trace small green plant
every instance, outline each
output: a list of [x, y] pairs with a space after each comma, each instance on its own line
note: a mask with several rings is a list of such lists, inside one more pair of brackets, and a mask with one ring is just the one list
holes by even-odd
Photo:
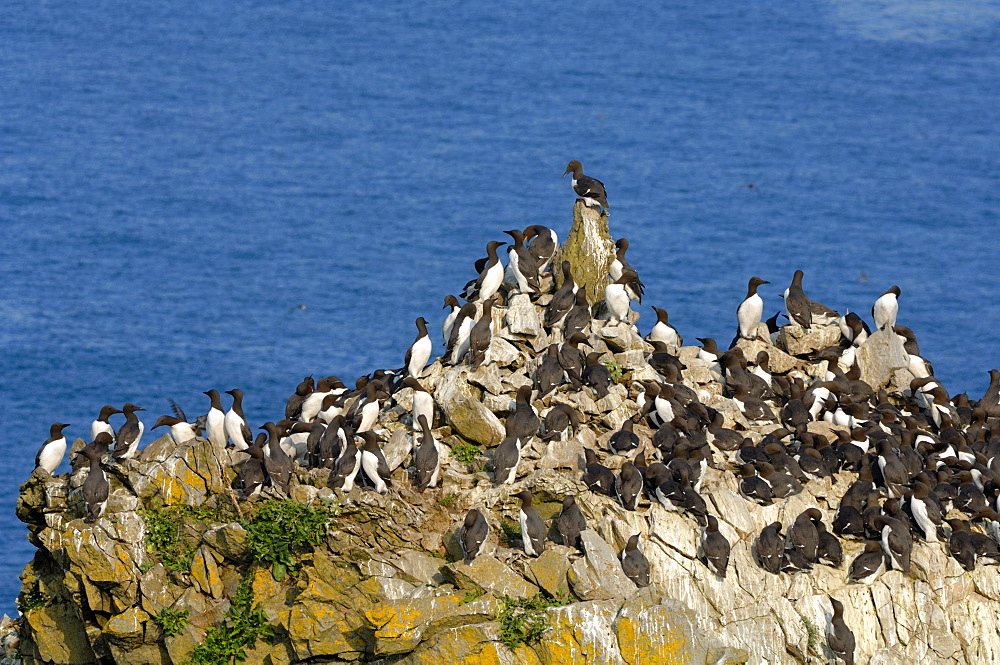
[[448, 507], [455, 503], [458, 498], [456, 494], [452, 493], [442, 498], [438, 501], [439, 505], [444, 507]]
[[172, 608], [164, 608], [162, 611], [153, 617], [153, 621], [159, 625], [166, 636], [176, 636], [183, 632], [188, 620], [189, 610], [179, 610]]
[[521, 539], [522, 536], [520, 524], [512, 520], [504, 519], [500, 522], [501, 537], [505, 545], [509, 547], [515, 539], [516, 540]]
[[477, 445], [462, 443], [457, 443], [451, 447], [451, 454], [455, 459], [464, 464], [469, 465], [473, 463], [480, 454], [480, 449]]
[[622, 377], [624, 373], [622, 368], [617, 361], [612, 358], [603, 361], [602, 363], [609, 373], [613, 381], [617, 383]]
[[476, 590], [469, 591], [460, 602], [460, 605], [468, 604], [477, 600], [482, 597], [484, 593], [482, 589], [474, 589]]
[[30, 610], [46, 606], [50, 599], [48, 595], [44, 594], [41, 590], [36, 587], [23, 595], [18, 604], [23, 615], [30, 611]]
[[246, 649], [253, 647], [258, 639], [270, 639], [274, 634], [267, 615], [259, 605], [254, 603], [252, 584], [252, 577], [248, 576], [241, 583], [222, 624], [208, 630], [203, 640], [195, 647], [185, 665], [238, 665], [247, 659]]
[[184, 510], [178, 507], [149, 509], [142, 513], [146, 524], [146, 544], [167, 568], [179, 571], [185, 571], [189, 570], [196, 547], [193, 543], [186, 542], [180, 535], [180, 525]]
[[281, 581], [289, 571], [295, 571], [297, 563], [293, 557], [293, 550], [319, 545], [326, 536], [330, 523], [337, 511], [331, 506], [310, 507], [291, 500], [275, 500], [264, 502], [252, 516], [242, 522], [247, 532], [248, 548], [255, 561], [270, 565], [275, 579]]
[[547, 598], [539, 594], [529, 598], [513, 598], [506, 596], [500, 597], [500, 606], [493, 618], [500, 623], [500, 641], [509, 648], [514, 649], [524, 644], [537, 641], [549, 626], [545, 610], [551, 607], [556, 607], [566, 605], [571, 601], [567, 598]]
[[800, 618], [807, 633], [808, 639], [807, 650], [813, 650], [819, 646], [820, 642], [820, 632], [817, 626], [807, 617], [800, 614]]

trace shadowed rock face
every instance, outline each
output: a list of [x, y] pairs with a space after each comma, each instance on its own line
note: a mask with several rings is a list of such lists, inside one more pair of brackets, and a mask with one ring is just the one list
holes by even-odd
[[[25, 663], [181, 664], [222, 627], [242, 585], [250, 589], [275, 637], [248, 641], [247, 663], [350, 662], [419, 663], [655, 663], [824, 662], [832, 657], [823, 638], [831, 616], [830, 595], [844, 603], [844, 619], [857, 638], [856, 662], [1000, 662], [1000, 582], [995, 568], [980, 565], [968, 573], [948, 554], [947, 543], [914, 543], [910, 575], [888, 570], [869, 585], [847, 584], [847, 570], [865, 543], [843, 539], [844, 563], [836, 568], [819, 563], [811, 571], [773, 575], [755, 561], [755, 538], [773, 521], [789, 527], [798, 515], [814, 507], [829, 526], [846, 490], [859, 476], [852, 471], [804, 483], [804, 491], [764, 507], [740, 497], [734, 452], [717, 450], [690, 404], [690, 422], [678, 424], [687, 449], [700, 449], [709, 459], [697, 493], [731, 547], [727, 577], [715, 576], [702, 561], [699, 521], [689, 512], [669, 510], [645, 494], [631, 512], [613, 497], [589, 492], [582, 480], [586, 448], [615, 473], [628, 458], [609, 453], [608, 438], [632, 417], [647, 464], [654, 462], [654, 428], [640, 415], [638, 381], [665, 382], [648, 361], [652, 350], [629, 325], [592, 320], [584, 347], [622, 375], [601, 400], [591, 388], [560, 387], [530, 403], [542, 416], [557, 403], [571, 406], [581, 423], [564, 437], [545, 443], [541, 432], [525, 441], [513, 485], [493, 487], [490, 462], [519, 387], [529, 385], [548, 345], [562, 343], [561, 334], [543, 328], [545, 298], [517, 294], [493, 309], [494, 331], [483, 366], [430, 364], [419, 381], [434, 397], [433, 433], [442, 453], [441, 486], [418, 493], [412, 486], [410, 451], [420, 441], [412, 420], [413, 388], [402, 389], [384, 403], [375, 425], [393, 478], [384, 496], [360, 485], [347, 493], [328, 489], [329, 470], [296, 467], [287, 497], [271, 486], [246, 502], [230, 489], [245, 456], [217, 449], [201, 438], [176, 447], [166, 435], [147, 446], [135, 461], [107, 468], [112, 491], [103, 517], [88, 525], [80, 490], [88, 470], [55, 478], [38, 471], [22, 485], [18, 511], [38, 552], [22, 574], [24, 619], [0, 625], [0, 645], [11, 654], [18, 643]], [[825, 378], [828, 362], [818, 352], [838, 342], [837, 325], [814, 324], [809, 331], [790, 325], [772, 345], [764, 334], [737, 342], [747, 359], [767, 350], [772, 374], [810, 384]], [[756, 444], [780, 424], [748, 422], [713, 364], [691, 346], [675, 350], [683, 369], [673, 395], [690, 389], [704, 408]], [[605, 217], [578, 203], [564, 258], [577, 251], [573, 275], [602, 293], [613, 251]], [[275, 499], [332, 511], [316, 539], [291, 549], [288, 560], [254, 561], [283, 532], [297, 531], [299, 522], [268, 531], [255, 516]], [[901, 343], [883, 330], [857, 350], [863, 378], [888, 388], [890, 401], [906, 409], [908, 378], [899, 376]], [[540, 594], [567, 603], [528, 612], [545, 617], [548, 629], [529, 644], [510, 647], [503, 620], [507, 598], [530, 599]], [[518, 523], [519, 491], [530, 490], [535, 507], [551, 532], [539, 558], [525, 557]], [[481, 509], [492, 529], [483, 550], [470, 564], [463, 563], [457, 533], [469, 509]], [[561, 546], [553, 525], [566, 495], [573, 495], [587, 522], [580, 549]], [[651, 585], [640, 590], [620, 569], [621, 551], [634, 533], [650, 565]], [[805, 431], [835, 442], [839, 427], [819, 417]], [[795, 436], [782, 439], [783, 455], [795, 455]], [[169, 613], [187, 613], [173, 630], [167, 628]], [[777, 414], [786, 399], [778, 395], [769, 402]], [[678, 451], [658, 451], [665, 463]], [[586, 283], [585, 262], [596, 280]]]

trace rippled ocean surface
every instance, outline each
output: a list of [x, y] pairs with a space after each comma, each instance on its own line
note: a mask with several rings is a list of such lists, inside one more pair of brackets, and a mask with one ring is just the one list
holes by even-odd
[[[33, 554], [14, 512], [16, 494], [52, 421], [69, 422], [69, 437], [86, 436], [101, 404], [132, 401], [144, 407], [147, 427], [176, 400], [192, 415], [208, 408], [202, 390], [243, 388], [247, 415], [254, 424], [281, 417], [284, 401], [304, 375], [336, 374], [348, 381], [377, 367], [399, 367], [420, 315], [440, 328], [442, 299], [472, 277], [472, 263], [503, 230], [539, 222], [566, 234], [574, 198], [561, 173], [576, 158], [609, 189], [612, 233], [631, 239], [630, 259], [647, 285], [648, 303], [664, 307], [687, 340], [710, 335], [728, 343], [749, 276], [761, 275], [768, 316], [796, 268], [805, 269], [805, 290], [816, 300], [869, 317], [872, 301], [894, 283], [902, 288], [899, 323], [911, 327], [950, 392], [982, 396], [991, 368], [1000, 367], [1000, 305], [996, 296], [1000, 173], [1000, 6], [981, 0], [922, 2], [852, 0], [740, 3], [674, 2], [663, 8], [613, 9], [606, 3], [381, 3], [77, 2], [54, 1], [0, 6], [0, 423], [0, 452], [8, 465], [0, 497], [0, 611], [14, 613], [19, 571]], [[642, 332], [656, 319], [644, 303]]]

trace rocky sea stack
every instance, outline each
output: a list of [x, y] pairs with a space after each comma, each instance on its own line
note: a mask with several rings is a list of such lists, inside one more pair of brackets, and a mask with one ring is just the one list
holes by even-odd
[[[543, 252], [540, 233], [514, 233], [517, 265], [496, 289], [486, 277], [469, 284], [476, 295], [453, 322], [452, 348], [428, 366], [412, 371], [427, 343], [415, 344], [401, 370], [372, 372], [349, 391], [331, 378], [304, 382], [269, 432], [272, 443], [256, 450], [237, 429], [236, 440], [160, 436], [132, 458], [78, 463], [76, 472], [53, 477], [41, 467], [23, 484], [17, 510], [38, 552], [22, 573], [21, 618], [3, 624], [6, 654], [25, 663], [205, 664], [372, 663], [802, 663], [834, 661], [892, 663], [1000, 663], [1000, 577], [997, 562], [1000, 425], [997, 396], [953, 398], [934, 380], [910, 330], [889, 323], [874, 332], [807, 299], [805, 325], [755, 323], [725, 352], [706, 339], [702, 346], [682, 346], [659, 327], [648, 342], [634, 326], [638, 313], [620, 307], [642, 293], [638, 274], [616, 258], [605, 215], [577, 200], [568, 246]], [[82, 490], [88, 474], [102, 468], [110, 486], [102, 514]], [[564, 258], [587, 299], [562, 292]]]

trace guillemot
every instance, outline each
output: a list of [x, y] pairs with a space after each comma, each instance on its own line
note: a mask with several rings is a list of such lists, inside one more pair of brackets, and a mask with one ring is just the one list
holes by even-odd
[[641, 534], [634, 534], [629, 539], [621, 555], [622, 569], [625, 575], [636, 584], [637, 587], [641, 588], [649, 586], [650, 582], [650, 568], [649, 561], [638, 548], [638, 542]]
[[601, 207], [609, 210], [604, 184], [597, 179], [584, 175], [581, 163], [577, 160], [571, 160], [568, 165], [562, 177], [573, 173], [572, 186], [577, 196], [589, 207]]
[[42, 468], [51, 475], [53, 474], [63, 460], [67, 446], [67, 442], [65, 436], [62, 432], [69, 424], [55, 422], [50, 427], [50, 436], [41, 446], [38, 451], [35, 458], [35, 464], [36, 468]]

